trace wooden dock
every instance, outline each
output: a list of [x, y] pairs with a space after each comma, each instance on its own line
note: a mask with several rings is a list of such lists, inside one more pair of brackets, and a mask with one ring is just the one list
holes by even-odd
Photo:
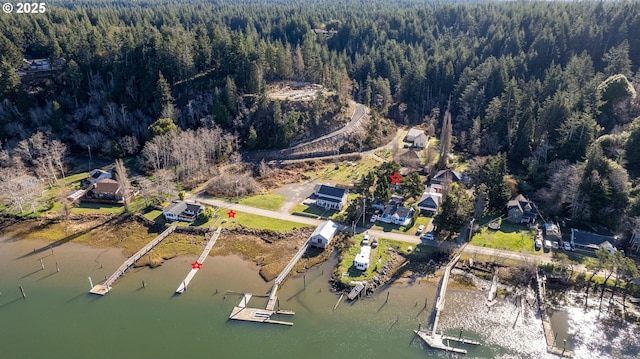
[[416, 330], [413, 332], [419, 336], [424, 342], [432, 348], [462, 354], [466, 354], [467, 350], [465, 349], [452, 347], [448, 345], [445, 345], [443, 340], [446, 339], [441, 335], [437, 334], [435, 335], [431, 334], [430, 336], [427, 332]]
[[102, 284], [94, 286], [90, 291], [91, 294], [106, 295], [111, 289], [111, 285], [142, 257], [156, 246], [176, 229], [176, 225], [172, 225], [128, 259]]
[[350, 300], [354, 300], [360, 293], [365, 287], [365, 285], [364, 284], [360, 282], [361, 283], [357, 283], [355, 287], [351, 290], [347, 296], [348, 299]]
[[234, 307], [229, 318], [230, 319], [235, 320], [255, 322], [293, 326], [292, 322], [281, 321], [270, 319], [275, 314], [283, 314], [292, 315], [295, 313], [291, 311], [277, 311], [248, 307], [248, 303], [252, 296], [250, 293], [245, 293], [242, 297], [238, 305]]
[[436, 300], [436, 313], [433, 326], [432, 332], [432, 336], [436, 337], [436, 331], [441, 311], [444, 309], [445, 298], [447, 286], [450, 275], [451, 270], [455, 265], [459, 259], [460, 255], [455, 256], [445, 268], [444, 276], [443, 276], [438, 296]]
[[289, 274], [295, 265], [301, 258], [309, 247], [311, 240], [311, 235], [306, 241], [300, 248], [287, 265], [274, 281], [274, 285], [271, 290], [269, 300], [266, 309], [269, 310], [274, 310], [277, 303], [277, 291], [279, 287]]
[[209, 254], [216, 242], [221, 232], [222, 227], [219, 227], [213, 234], [205, 246], [202, 252], [196, 261], [197, 265], [192, 265], [192, 268], [185, 278], [176, 290], [176, 293], [181, 294], [186, 290], [190, 282], [199, 270], [201, 266], [207, 258]]
[[566, 350], [566, 341], [563, 342], [563, 348], [557, 347], [556, 338], [557, 334], [554, 335], [550, 319], [546, 311], [547, 307], [545, 295], [546, 285], [546, 276], [541, 277], [537, 271], [536, 274], [538, 293], [537, 303], [543, 326], [543, 330], [546, 342], [547, 353], [565, 357], [573, 358], [574, 354], [571, 350]]

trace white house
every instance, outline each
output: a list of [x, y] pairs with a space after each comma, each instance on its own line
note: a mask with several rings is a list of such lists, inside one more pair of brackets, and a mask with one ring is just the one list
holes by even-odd
[[328, 209], [339, 211], [346, 205], [347, 201], [347, 190], [327, 185], [321, 185], [316, 188], [314, 193], [316, 197], [316, 205], [323, 208]]
[[174, 200], [168, 206], [163, 209], [163, 215], [167, 221], [173, 221], [194, 222], [197, 218], [202, 212], [204, 208], [203, 206], [197, 203]]
[[378, 221], [379, 220], [386, 223], [393, 223], [401, 226], [405, 226], [410, 225], [413, 219], [413, 215], [414, 211], [413, 208], [408, 208], [397, 204], [391, 205], [391, 204], [386, 206], [382, 215], [378, 217]]
[[424, 148], [428, 142], [429, 138], [424, 132], [425, 131], [415, 128], [411, 128], [406, 136], [404, 141], [412, 143], [413, 146], [416, 147]]
[[325, 222], [316, 228], [316, 230], [312, 233], [311, 238], [310, 245], [315, 247], [322, 248], [326, 248], [330, 243], [337, 231], [337, 227], [335, 223], [329, 220]]
[[370, 257], [371, 247], [367, 245], [361, 247], [359, 254], [355, 257], [354, 261], [354, 265], [356, 269], [364, 271], [365, 270], [369, 267], [370, 261]]

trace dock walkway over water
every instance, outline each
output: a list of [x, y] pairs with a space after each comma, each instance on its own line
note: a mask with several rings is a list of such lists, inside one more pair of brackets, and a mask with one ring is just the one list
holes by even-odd
[[547, 312], [547, 305], [545, 296], [546, 290], [546, 275], [540, 276], [540, 272], [536, 272], [538, 295], [537, 301], [539, 313], [542, 321], [544, 334], [546, 342], [547, 352], [556, 355], [564, 357], [573, 357], [574, 353], [570, 350], [566, 350], [566, 342], [565, 340], [562, 349], [556, 345], [556, 336], [553, 332], [551, 321]]
[[120, 277], [142, 257], [156, 246], [176, 229], [176, 225], [172, 225], [155, 238], [127, 260], [102, 284], [94, 286], [90, 291], [91, 294], [106, 295], [111, 289], [111, 285]]
[[304, 244], [303, 244], [298, 251], [283, 270], [278, 276], [275, 280], [274, 284], [270, 292], [269, 300], [266, 309], [269, 310], [274, 310], [277, 302], [277, 291], [279, 287], [286, 278], [296, 264], [304, 254], [310, 245], [312, 237], [310, 236]]
[[211, 237], [205, 246], [202, 252], [194, 264], [192, 264], [192, 268], [185, 278], [181, 283], [177, 289], [176, 293], [180, 294], [184, 292], [187, 288], [190, 282], [198, 271], [208, 256], [210, 252], [215, 244], [221, 232], [222, 228], [223, 227], [219, 227], [211, 236]]
[[[481, 345], [478, 341], [460, 336], [456, 337], [442, 334], [437, 334], [437, 327], [439, 320], [440, 314], [444, 307], [446, 291], [451, 270], [460, 259], [460, 255], [456, 255], [448, 264], [445, 269], [436, 301], [436, 312], [432, 330], [430, 335], [427, 331], [421, 330], [414, 330], [414, 333], [432, 348], [463, 354], [467, 353], [466, 349], [452, 347], [447, 343], [450, 341], [457, 341], [466, 344]], [[447, 344], [444, 343], [446, 339]]]

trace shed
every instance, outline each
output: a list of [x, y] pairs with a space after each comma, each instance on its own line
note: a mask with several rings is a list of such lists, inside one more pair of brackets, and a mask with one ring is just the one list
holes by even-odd
[[329, 220], [320, 225], [316, 229], [312, 234], [310, 244], [315, 247], [322, 248], [326, 248], [330, 243], [337, 231], [337, 227], [335, 223]]

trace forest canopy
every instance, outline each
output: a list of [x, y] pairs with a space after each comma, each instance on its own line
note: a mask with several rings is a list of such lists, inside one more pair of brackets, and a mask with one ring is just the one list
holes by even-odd
[[[605, 195], [569, 200], [565, 206], [554, 206], [556, 215], [573, 213], [616, 227], [620, 213], [639, 214], [637, 177], [640, 172], [637, 143], [639, 108], [636, 96], [640, 83], [640, 3], [636, 1], [533, 2], [378, 0], [207, 1], [195, 0], [181, 2], [161, 0], [121, 1], [63, 1], [50, 2], [45, 14], [0, 17], [0, 139], [7, 152], [36, 133], [43, 133], [73, 149], [95, 148], [105, 156], [139, 153], [152, 137], [149, 127], [160, 119], [170, 119], [180, 130], [219, 129], [238, 136], [240, 145], [252, 148], [284, 147], [313, 119], [288, 105], [277, 105], [265, 95], [269, 84], [280, 81], [301, 81], [320, 84], [370, 107], [376, 116], [387, 117], [399, 124], [424, 124], [439, 130], [445, 109], [450, 112], [454, 150], [470, 157], [504, 155], [509, 172], [520, 177], [523, 189], [548, 191], [540, 198], [574, 198], [560, 193], [554, 177], [580, 175], [575, 191], [594, 191], [596, 179]], [[49, 59], [53, 71], [24, 74], [25, 60]]]

